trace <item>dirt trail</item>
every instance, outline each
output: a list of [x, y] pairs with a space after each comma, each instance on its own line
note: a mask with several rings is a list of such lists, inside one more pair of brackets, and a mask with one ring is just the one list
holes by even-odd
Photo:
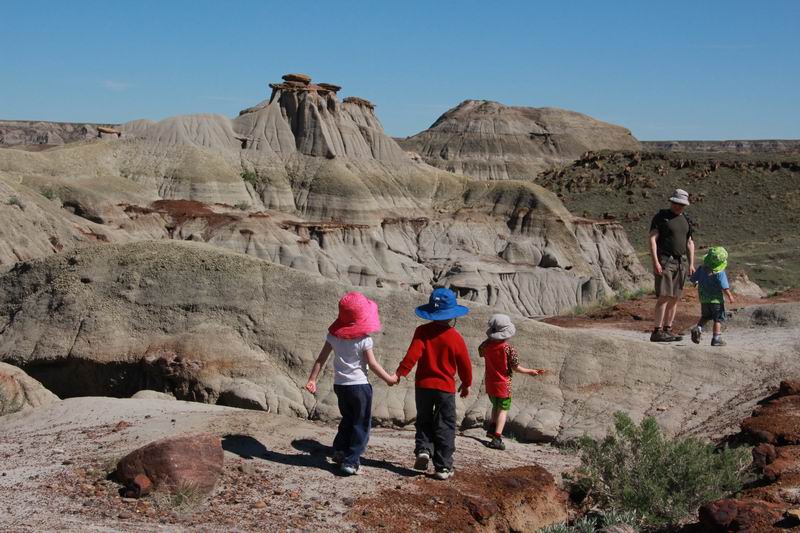
[[[317, 531], [323, 528], [332, 531], [359, 529], [365, 501], [382, 490], [415, 493], [435, 488], [438, 482], [412, 471], [413, 431], [374, 429], [360, 475], [349, 478], [339, 477], [327, 456], [336, 429], [309, 422], [265, 413], [179, 401], [135, 400], [84, 397], [66, 400], [29, 413], [4, 416], [0, 436], [0, 531], [193, 531], [200, 527], [204, 531]], [[225, 470], [214, 496], [195, 508], [174, 508], [162, 499], [127, 500], [119, 497], [117, 484], [105, 479], [106, 473], [122, 455], [159, 437], [204, 430], [224, 436]], [[478, 471], [539, 464], [555, 475], [575, 465], [575, 459], [549, 446], [509, 443], [505, 453], [485, 448], [483, 432], [471, 431], [457, 437], [456, 476], [469, 476]], [[131, 425], [118, 430], [117, 424], [123, 420]]]

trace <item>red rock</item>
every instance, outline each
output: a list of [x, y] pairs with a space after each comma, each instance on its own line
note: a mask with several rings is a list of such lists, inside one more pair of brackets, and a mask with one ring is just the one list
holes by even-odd
[[[211, 492], [223, 469], [224, 454], [219, 436], [204, 434], [192, 434], [156, 441], [136, 450], [121, 459], [117, 465], [116, 476], [131, 492], [137, 492], [137, 476], [145, 476], [152, 485], [152, 489], [164, 488], [170, 491], [186, 486], [190, 486], [206, 494]], [[145, 482], [139, 477], [143, 487]]]
[[776, 457], [776, 449], [772, 444], [766, 443], [762, 443], [752, 449], [753, 463], [754, 465], [762, 469], [774, 461]]
[[483, 525], [494, 515], [500, 511], [499, 507], [492, 501], [477, 497], [469, 497], [466, 502], [467, 508], [474, 519]]
[[112, 430], [112, 432], [118, 432], [127, 428], [131, 426], [132, 425], [128, 422], [123, 420], [119, 422], [118, 422]]
[[784, 380], [780, 383], [778, 396], [800, 395], [800, 380]]
[[785, 509], [779, 505], [761, 500], [745, 500], [723, 499], [703, 505], [698, 512], [700, 522], [707, 531], [714, 532], [746, 531], [761, 531], [770, 530], [776, 522], [780, 521]]

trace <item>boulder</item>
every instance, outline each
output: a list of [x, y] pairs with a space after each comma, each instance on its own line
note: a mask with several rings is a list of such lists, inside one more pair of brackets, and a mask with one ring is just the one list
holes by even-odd
[[293, 73], [282, 75], [282, 79], [288, 82], [297, 82], [302, 83], [308, 85], [311, 81], [311, 77], [305, 74]]
[[145, 399], [158, 400], [175, 401], [176, 399], [174, 395], [170, 393], [166, 393], [152, 390], [140, 390], [131, 396], [132, 399]]
[[739, 296], [746, 298], [758, 299], [766, 297], [766, 293], [754, 282], [750, 280], [744, 271], [738, 271], [732, 278], [730, 282], [732, 292]]
[[27, 375], [24, 371], [12, 365], [0, 362], [0, 416], [20, 411], [24, 411], [53, 403], [59, 400], [57, 396], [45, 388], [41, 383]]
[[761, 500], [744, 499], [740, 500], [730, 499], [723, 499], [703, 505], [698, 511], [700, 522], [707, 532], [758, 531], [771, 531], [777, 522], [781, 520], [784, 510], [780, 505]]
[[117, 464], [115, 476], [132, 496], [138, 496], [153, 490], [163, 490], [173, 492], [187, 488], [206, 494], [212, 492], [223, 468], [224, 453], [219, 436], [207, 434], [190, 434], [158, 440], [133, 451], [121, 459]]

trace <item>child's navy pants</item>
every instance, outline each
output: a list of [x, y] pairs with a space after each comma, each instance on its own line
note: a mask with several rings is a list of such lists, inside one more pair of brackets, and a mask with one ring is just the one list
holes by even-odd
[[344, 456], [343, 464], [356, 466], [360, 465], [360, 458], [367, 446], [371, 424], [372, 385], [368, 384], [361, 384], [357, 385], [334, 385], [334, 391], [337, 396], [339, 409], [342, 417], [338, 427], [338, 431], [333, 443], [333, 452], [341, 452]]

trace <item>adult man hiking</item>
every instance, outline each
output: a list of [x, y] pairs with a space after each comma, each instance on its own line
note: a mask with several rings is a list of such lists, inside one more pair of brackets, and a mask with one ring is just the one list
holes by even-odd
[[[677, 188], [670, 197], [670, 208], [661, 210], [652, 218], [649, 242], [655, 280], [655, 291], [657, 299], [655, 310], [655, 326], [650, 338], [651, 342], [672, 342], [683, 338], [672, 333], [671, 329], [687, 276], [694, 273], [694, 262], [695, 248], [692, 236], [692, 224], [683, 212], [690, 202], [688, 192]], [[684, 257], [688, 255], [688, 265]]]

